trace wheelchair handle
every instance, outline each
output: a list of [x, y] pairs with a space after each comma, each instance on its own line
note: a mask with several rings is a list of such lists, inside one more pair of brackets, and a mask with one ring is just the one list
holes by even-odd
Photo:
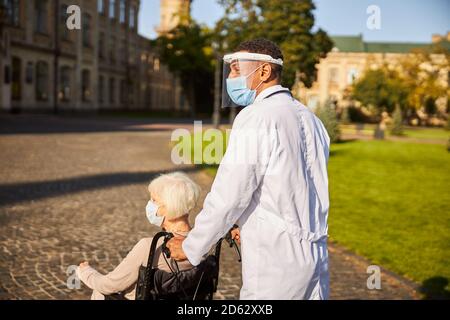
[[231, 232], [239, 226], [235, 225], [234, 225], [232, 229], [230, 229], [230, 230], [225, 237], [225, 239], [229, 245], [231, 247], [229, 248], [234, 247], [235, 250], [237, 255], [238, 255], [238, 262], [241, 262], [241, 255], [239, 247], [235, 240], [232, 237]]
[[168, 234], [164, 237], [164, 241], [162, 245], [162, 250], [163, 254], [165, 254], [167, 258], [170, 258], [171, 256], [170, 250], [167, 248], [167, 244], [169, 240], [170, 240], [175, 237], [174, 236], [172, 233], [166, 233]]

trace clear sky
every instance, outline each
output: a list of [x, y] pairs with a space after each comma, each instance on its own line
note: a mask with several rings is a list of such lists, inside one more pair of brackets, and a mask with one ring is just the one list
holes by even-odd
[[[316, 8], [315, 14], [316, 20], [316, 27], [321, 27], [331, 35], [352, 35], [363, 34], [364, 39], [368, 41], [424, 42], [430, 42], [432, 33], [446, 34], [450, 29], [450, 0], [315, 0]], [[159, 23], [159, 10], [160, 0], [141, 0], [141, 6], [139, 32], [148, 37], [152, 38], [156, 36], [154, 29]], [[192, 17], [199, 22], [212, 26], [223, 15], [223, 9], [218, 5], [216, 0], [193, 0]], [[377, 5], [381, 11], [381, 30], [369, 30], [366, 25], [367, 20], [369, 16], [366, 12], [369, 5]]]

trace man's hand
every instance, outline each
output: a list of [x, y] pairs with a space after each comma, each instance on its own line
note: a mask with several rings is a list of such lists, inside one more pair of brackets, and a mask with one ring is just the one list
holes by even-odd
[[240, 245], [240, 231], [238, 227], [237, 227], [231, 230], [231, 238], [234, 240]]
[[180, 261], [187, 260], [187, 258], [182, 248], [182, 244], [185, 239], [186, 238], [175, 237], [168, 241], [166, 246], [170, 251], [171, 258], [175, 259], [176, 261]]

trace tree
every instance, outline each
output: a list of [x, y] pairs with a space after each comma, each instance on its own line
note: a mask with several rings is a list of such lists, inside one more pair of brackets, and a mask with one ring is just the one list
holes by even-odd
[[388, 116], [386, 112], [391, 113], [393, 112], [396, 106], [407, 106], [408, 89], [407, 85], [396, 70], [389, 69], [385, 64], [378, 69], [368, 69], [364, 74], [353, 86], [351, 94], [353, 98], [369, 108], [374, 112], [378, 119], [378, 124], [374, 132], [374, 137], [377, 139], [383, 139], [386, 125], [386, 121]]
[[186, 22], [173, 29], [170, 33], [161, 36], [156, 39], [154, 43], [158, 51], [162, 62], [167, 65], [170, 71], [179, 76], [184, 93], [191, 107], [192, 115], [194, 115], [198, 112], [210, 112], [213, 104], [214, 67], [216, 62], [211, 46], [212, 37], [211, 30], [196, 23], [194, 20], [186, 19]]
[[336, 142], [340, 140], [340, 129], [336, 111], [334, 105], [331, 101], [327, 101], [324, 105], [316, 108], [315, 113], [320, 120], [321, 120], [325, 127], [329, 135], [331, 142]]
[[273, 41], [281, 47], [285, 58], [285, 64], [283, 70], [283, 85], [291, 88], [298, 79], [307, 87], [311, 87], [316, 78], [317, 73], [316, 66], [327, 54], [332, 48], [332, 41], [324, 31], [320, 29], [316, 32], [312, 31], [315, 21], [313, 13], [315, 6], [312, 0], [306, 0], [302, 1], [292, 0], [275, 1], [271, 0], [218, 0], [225, 8], [225, 16], [216, 24], [216, 31], [218, 35], [218, 40], [223, 46], [222, 50], [232, 50], [242, 41], [263, 37]]
[[449, 57], [448, 50], [434, 46], [429, 50], [423, 49], [415, 50], [406, 57], [400, 60], [401, 74], [408, 89], [407, 103], [413, 110], [417, 110], [424, 108], [427, 113], [432, 114], [436, 113], [436, 102], [439, 98], [448, 96], [448, 86], [443, 79], [450, 68]]
[[402, 111], [399, 105], [397, 105], [393, 114], [393, 125], [391, 129], [391, 133], [396, 136], [400, 136], [403, 135], [403, 122]]
[[362, 77], [353, 85], [352, 98], [364, 105], [372, 109], [376, 115], [380, 116], [382, 111], [393, 112], [397, 104], [403, 106], [407, 105], [408, 90], [407, 85], [396, 70], [390, 70], [385, 66], [382, 67], [374, 70], [370, 69], [366, 71]]

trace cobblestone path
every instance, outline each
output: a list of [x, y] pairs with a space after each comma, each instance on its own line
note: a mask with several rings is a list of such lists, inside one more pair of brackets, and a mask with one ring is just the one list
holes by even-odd
[[[155, 234], [157, 230], [147, 223], [144, 211], [148, 198], [146, 187], [149, 181], [158, 174], [177, 170], [184, 170], [203, 187], [203, 199], [210, 187], [212, 180], [207, 174], [192, 167], [176, 167], [170, 160], [170, 135], [173, 128], [190, 125], [178, 124], [151, 124], [151, 121], [118, 119], [17, 115], [0, 115], [0, 299], [89, 299], [90, 290], [84, 286], [77, 290], [67, 289], [68, 267], [86, 259], [101, 272], [106, 273], [114, 268], [139, 239]], [[339, 246], [330, 244], [331, 288], [331, 299], [416, 299], [415, 285], [386, 271], [382, 273], [382, 290], [369, 291], [366, 287], [368, 261], [348, 252]], [[241, 284], [240, 269], [234, 250], [223, 246], [220, 283], [216, 299], [234, 299], [238, 297]]]

